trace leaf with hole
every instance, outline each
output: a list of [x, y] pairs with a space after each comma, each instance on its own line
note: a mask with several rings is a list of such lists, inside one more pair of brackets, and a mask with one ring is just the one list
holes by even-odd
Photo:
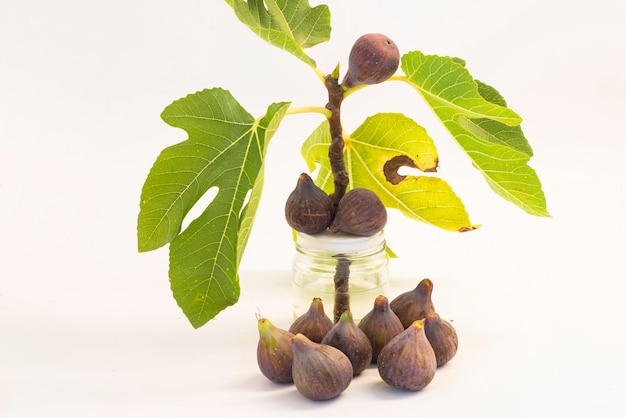
[[[217, 88], [198, 92], [176, 101], [162, 112], [162, 119], [172, 126], [186, 130], [189, 139], [164, 149], [158, 157], [149, 173], [142, 190], [138, 227], [139, 251], [150, 251], [170, 242], [170, 261], [169, 276], [174, 297], [193, 326], [197, 328], [205, 323], [226, 307], [235, 303], [239, 296], [239, 281], [237, 269], [248, 238], [262, 189], [263, 163], [267, 145], [289, 106], [286, 102], [270, 105], [265, 116], [256, 120], [240, 105], [228, 91]], [[203, 212], [181, 232], [182, 221], [194, 204], [213, 186], [220, 190]]]
[[[463, 204], [446, 182], [440, 178], [432, 175], [405, 175], [398, 173], [401, 167], [415, 168], [427, 173], [436, 171], [438, 164], [438, 156], [434, 143], [424, 128], [411, 119], [399, 113], [380, 113], [367, 118], [352, 134], [345, 138], [344, 156], [351, 188], [364, 187], [374, 191], [382, 201], [386, 207], [397, 209], [407, 217], [426, 222], [450, 231], [464, 231], [473, 229]], [[333, 177], [327, 157], [328, 147], [331, 140], [327, 121], [323, 122], [307, 139], [302, 148], [302, 153], [311, 171], [319, 167], [316, 183], [329, 193], [333, 186]]]

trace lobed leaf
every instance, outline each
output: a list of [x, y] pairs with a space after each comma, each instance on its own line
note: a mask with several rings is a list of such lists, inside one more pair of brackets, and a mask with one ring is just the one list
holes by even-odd
[[330, 12], [327, 5], [319, 5], [311, 8], [307, 0], [225, 0], [233, 8], [240, 21], [246, 25], [263, 40], [292, 54], [312, 67], [316, 66], [315, 61], [305, 53], [305, 49], [326, 41], [330, 40]]
[[475, 80], [464, 67], [464, 62], [458, 59], [431, 55], [425, 55], [418, 51], [413, 51], [402, 56], [402, 68], [409, 82], [423, 97], [456, 140], [472, 160], [476, 168], [481, 172], [492, 189], [503, 198], [515, 204], [530, 214], [541, 216], [548, 216], [545, 198], [539, 179], [535, 171], [527, 165], [532, 155], [532, 150], [520, 127], [521, 119], [518, 115], [507, 107], [503, 97], [491, 86]]
[[[164, 122], [187, 131], [188, 139], [163, 150], [155, 162], [143, 187], [138, 222], [138, 241], [140, 251], [148, 251], [170, 243], [170, 261], [169, 276], [174, 297], [193, 326], [200, 327], [226, 307], [235, 303], [239, 296], [238, 265], [246, 243], [261, 193], [263, 162], [267, 145], [288, 107], [287, 103], [272, 104], [263, 118], [256, 120], [225, 90], [216, 88], [198, 92], [176, 101], [166, 108], [161, 115]], [[182, 221], [194, 204], [212, 187], [220, 189], [206, 209], [181, 232]]]
[[[350, 187], [365, 187], [375, 192], [387, 207], [397, 209], [410, 218], [420, 220], [451, 231], [463, 231], [473, 229], [462, 203], [446, 182], [435, 176], [410, 176], [402, 175], [397, 171], [403, 166], [415, 168], [425, 172], [437, 171], [438, 157], [434, 143], [423, 128], [410, 118], [398, 113], [379, 113], [366, 119], [351, 135], [345, 138], [344, 156], [350, 180]], [[327, 156], [328, 147], [331, 140], [327, 122], [323, 122], [308, 138], [303, 145], [302, 152], [311, 172], [319, 165], [319, 171], [315, 182], [327, 192], [332, 191], [333, 179]]]

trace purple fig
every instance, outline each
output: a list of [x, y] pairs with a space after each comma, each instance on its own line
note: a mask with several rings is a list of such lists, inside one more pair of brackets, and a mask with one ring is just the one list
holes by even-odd
[[395, 388], [414, 391], [421, 390], [431, 382], [436, 372], [437, 362], [434, 351], [427, 339], [424, 330], [424, 320], [417, 320], [400, 334], [391, 340], [382, 350], [378, 358], [378, 368], [380, 376], [386, 383]]
[[388, 300], [384, 295], [380, 295], [375, 299], [373, 309], [363, 317], [358, 326], [367, 336], [372, 346], [372, 363], [376, 363], [380, 352], [389, 341], [404, 330], [402, 324], [398, 318], [390, 308]]
[[362, 84], [375, 84], [380, 83], [390, 78], [398, 69], [400, 60], [400, 56], [398, 48], [394, 42], [385, 35], [376, 33], [366, 34], [357, 39], [352, 48], [349, 57], [349, 67], [341, 84], [346, 88], [350, 88]]
[[321, 189], [316, 185], [308, 174], [302, 173], [299, 177], [295, 188], [288, 197], [285, 206], [285, 215], [287, 223], [296, 231], [308, 234], [316, 234], [325, 230], [329, 225], [332, 219], [334, 211], [334, 206], [329, 196]]
[[294, 334], [274, 326], [267, 318], [262, 318], [258, 320], [259, 340], [257, 347], [257, 361], [262, 374], [270, 380], [277, 383], [288, 383], [293, 381], [292, 376], [292, 369], [293, 355], [291, 347], [291, 340]]
[[372, 346], [367, 336], [354, 322], [352, 313], [346, 309], [338, 320], [320, 343], [325, 344], [335, 347], [343, 352], [349, 359], [353, 368], [353, 375], [355, 376], [359, 374], [371, 364], [372, 354]]
[[292, 340], [291, 345], [294, 356], [292, 373], [294, 383], [299, 393], [312, 400], [326, 400], [336, 397], [348, 387], [353, 377], [352, 366], [347, 356], [337, 348], [328, 345], [315, 343], [302, 334], [296, 334]]
[[457, 352], [458, 344], [458, 337], [454, 328], [451, 323], [443, 319], [435, 312], [432, 312], [426, 315], [424, 328], [425, 334], [433, 349], [437, 360], [437, 366], [440, 367], [452, 359]]
[[320, 343], [327, 333], [333, 326], [332, 320], [326, 315], [321, 298], [313, 298], [309, 310], [294, 320], [289, 329], [292, 334], [302, 333], [313, 342]]
[[428, 313], [435, 312], [434, 306], [431, 299], [433, 288], [433, 284], [430, 279], [426, 278], [419, 282], [415, 289], [402, 293], [390, 302], [390, 307], [398, 317], [406, 330], [415, 320], [424, 319]]

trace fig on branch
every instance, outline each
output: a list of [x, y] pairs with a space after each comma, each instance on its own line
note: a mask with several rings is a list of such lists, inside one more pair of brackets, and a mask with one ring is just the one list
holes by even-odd
[[387, 211], [382, 202], [375, 193], [368, 189], [362, 188], [354, 188], [345, 194], [339, 202], [337, 206], [334, 218], [328, 228], [333, 232], [341, 232], [361, 236], [370, 236], [375, 234], [382, 230], [386, 224], [387, 220]]
[[399, 50], [394, 42], [385, 35], [376, 33], [366, 34], [357, 39], [352, 48], [349, 57], [349, 67], [341, 84], [346, 88], [350, 88], [362, 84], [375, 84], [380, 83], [390, 78], [397, 70], [399, 66], [400, 58]]
[[288, 198], [285, 205], [285, 215], [287, 223], [296, 231], [308, 234], [316, 234], [325, 230], [329, 225], [333, 216], [334, 206], [329, 196], [321, 189], [316, 185], [308, 174], [302, 173], [299, 177], [296, 187], [291, 193]]

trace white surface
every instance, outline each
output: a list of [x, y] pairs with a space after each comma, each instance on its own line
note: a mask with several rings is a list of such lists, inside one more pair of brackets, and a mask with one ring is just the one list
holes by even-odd
[[293, 243], [282, 217], [282, 204], [305, 165], [298, 155], [301, 140], [320, 122], [316, 116], [290, 116], [282, 125], [269, 148], [266, 191], [242, 266], [242, 300], [199, 331], [191, 328], [174, 303], [167, 281], [167, 249], [145, 254], [136, 253], [135, 228], [140, 188], [157, 153], [185, 137], [159, 120], [160, 111], [173, 100], [205, 87], [227, 87], [252, 114], [259, 115], [273, 101], [292, 100], [296, 106], [325, 104], [325, 92], [306, 65], [261, 41], [237, 22], [227, 4], [217, 1], [87, 2], [4, 2], [0, 7], [0, 393], [0, 417], [207, 417], [273, 415], [279, 410], [289, 416], [337, 415], [356, 411], [393, 416], [408, 409], [422, 416], [625, 416], [623, 398], [626, 388], [624, 278], [626, 191], [624, 117], [626, 106], [624, 3], [616, 1], [577, 2], [332, 1], [333, 39], [309, 52], [327, 72], [340, 60], [344, 66], [351, 43], [364, 32], [383, 32], [395, 39], [401, 49], [464, 57], [473, 75], [499, 89], [513, 109], [525, 117], [523, 128], [536, 153], [531, 163], [542, 179], [553, 219], [533, 218], [495, 196], [415, 94], [399, 84], [366, 90], [345, 102], [344, 123], [350, 132], [364, 116], [381, 110], [403, 112], [424, 124], [439, 146], [442, 174], [464, 200], [473, 222], [484, 226], [469, 234], [451, 234], [392, 215], [386, 233], [390, 245], [402, 257], [392, 263], [395, 293], [413, 287], [422, 276], [433, 279], [435, 304], [442, 316], [454, 320], [461, 341], [457, 357], [421, 393], [400, 393], [387, 388], [370, 368], [333, 402], [313, 403], [299, 396], [292, 386], [273, 386], [256, 369], [257, 312], [286, 328], [291, 319], [289, 266]]

